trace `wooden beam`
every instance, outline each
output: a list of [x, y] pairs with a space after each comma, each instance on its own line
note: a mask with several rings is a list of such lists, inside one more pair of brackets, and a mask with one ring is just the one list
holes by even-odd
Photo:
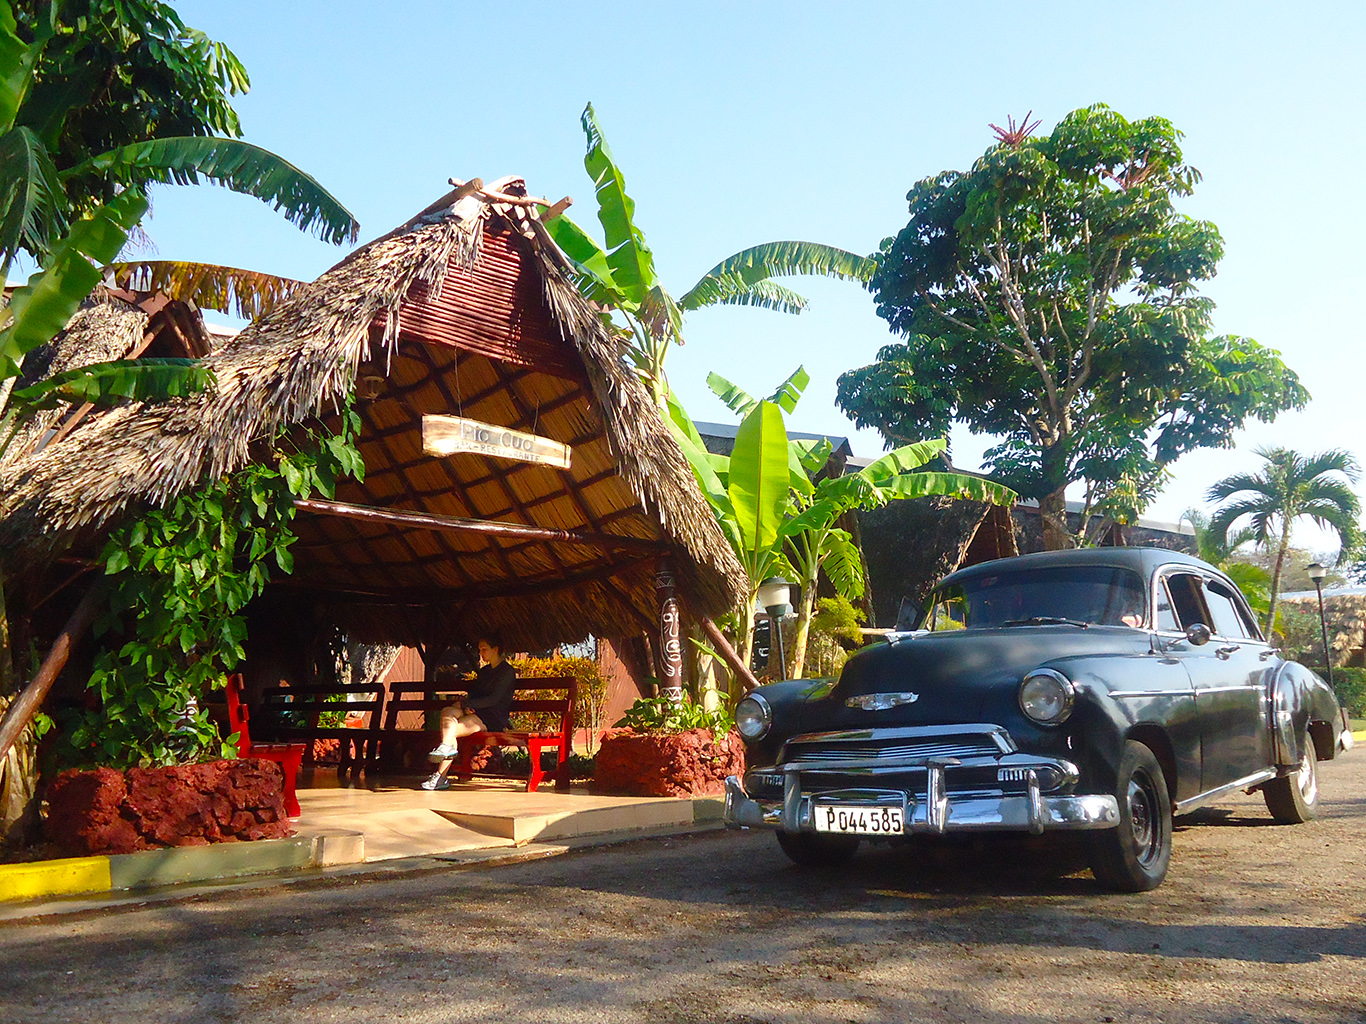
[[390, 526], [406, 527], [445, 532], [467, 531], [491, 535], [574, 544], [609, 550], [633, 550], [659, 553], [668, 551], [667, 546], [658, 542], [642, 538], [551, 529], [506, 522], [460, 518], [412, 510], [373, 507], [326, 500], [303, 499], [294, 501], [295, 507], [303, 511]]
[[746, 691], [751, 690], [760, 685], [750, 668], [742, 662], [737, 653], [721, 631], [710, 618], [704, 617], [700, 620], [703, 631], [727, 664], [744, 686]]

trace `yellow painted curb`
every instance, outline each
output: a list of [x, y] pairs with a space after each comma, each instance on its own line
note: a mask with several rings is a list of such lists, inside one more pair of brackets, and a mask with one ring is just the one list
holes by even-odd
[[6, 865], [0, 865], [0, 901], [38, 898], [49, 896], [108, 891], [111, 887], [110, 863], [108, 857], [98, 856]]
[[1359, 730], [1351, 732], [1354, 739], [1359, 742], [1366, 742], [1366, 730]]

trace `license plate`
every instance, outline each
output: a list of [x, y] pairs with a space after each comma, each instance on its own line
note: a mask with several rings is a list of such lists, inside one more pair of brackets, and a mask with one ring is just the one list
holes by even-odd
[[812, 810], [816, 832], [863, 835], [901, 835], [904, 830], [904, 816], [901, 807], [818, 804]]

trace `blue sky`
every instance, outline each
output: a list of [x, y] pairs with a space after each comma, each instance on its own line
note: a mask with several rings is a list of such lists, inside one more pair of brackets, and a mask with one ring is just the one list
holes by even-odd
[[[1309, 451], [1346, 446], [1366, 462], [1366, 358], [1358, 297], [1366, 270], [1360, 177], [1366, 156], [1361, 127], [1366, 6], [1357, 4], [803, 3], [523, 3], [514, 7], [432, 2], [182, 2], [175, 4], [187, 23], [228, 44], [246, 62], [254, 88], [236, 104], [249, 140], [273, 149], [313, 174], [358, 216], [364, 239], [381, 234], [445, 192], [447, 178], [524, 176], [534, 194], [579, 199], [570, 215], [596, 231], [578, 116], [591, 99], [620, 164], [665, 284], [678, 295], [723, 257], [750, 244], [780, 238], [809, 238], [868, 253], [905, 223], [905, 192], [920, 177], [969, 164], [992, 141], [988, 124], [1033, 111], [1046, 132], [1065, 112], [1100, 100], [1131, 118], [1164, 115], [1186, 134], [1185, 155], [1205, 176], [1184, 212], [1218, 223], [1228, 254], [1205, 292], [1217, 301], [1217, 331], [1250, 336], [1281, 351], [1315, 397], [1308, 409], [1241, 433], [1236, 450], [1188, 455], [1149, 515], [1174, 521], [1217, 477], [1258, 466], [1252, 447], [1274, 443]], [[713, 369], [755, 392], [772, 387], [802, 362], [814, 378], [792, 424], [796, 429], [854, 435], [855, 451], [873, 455], [881, 446], [875, 432], [855, 433], [832, 403], [837, 374], [871, 361], [890, 336], [864, 291], [838, 282], [798, 281], [813, 307], [801, 318], [741, 309], [704, 310], [688, 318], [686, 347], [670, 356], [670, 380], [696, 419], [730, 418], [703, 383]], [[207, 260], [311, 279], [342, 253], [301, 234], [260, 204], [211, 188], [159, 190], [149, 231], [161, 257]], [[972, 469], [987, 443], [959, 431], [954, 438], [956, 461]]]

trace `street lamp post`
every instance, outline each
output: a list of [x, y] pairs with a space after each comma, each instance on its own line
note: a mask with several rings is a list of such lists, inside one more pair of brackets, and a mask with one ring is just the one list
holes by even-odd
[[1321, 629], [1321, 634], [1326, 668], [1329, 686], [1333, 686], [1332, 670], [1322, 592], [1322, 582], [1326, 575], [1327, 571], [1326, 567], [1316, 561], [1306, 567], [1306, 571], [1316, 588]]
[[778, 669], [780, 679], [786, 679], [786, 670], [781, 623], [782, 618], [791, 613], [790, 594], [791, 583], [783, 577], [776, 576], [765, 579], [759, 586], [757, 595], [759, 602], [770, 617], [770, 640], [776, 643], [778, 652]]

